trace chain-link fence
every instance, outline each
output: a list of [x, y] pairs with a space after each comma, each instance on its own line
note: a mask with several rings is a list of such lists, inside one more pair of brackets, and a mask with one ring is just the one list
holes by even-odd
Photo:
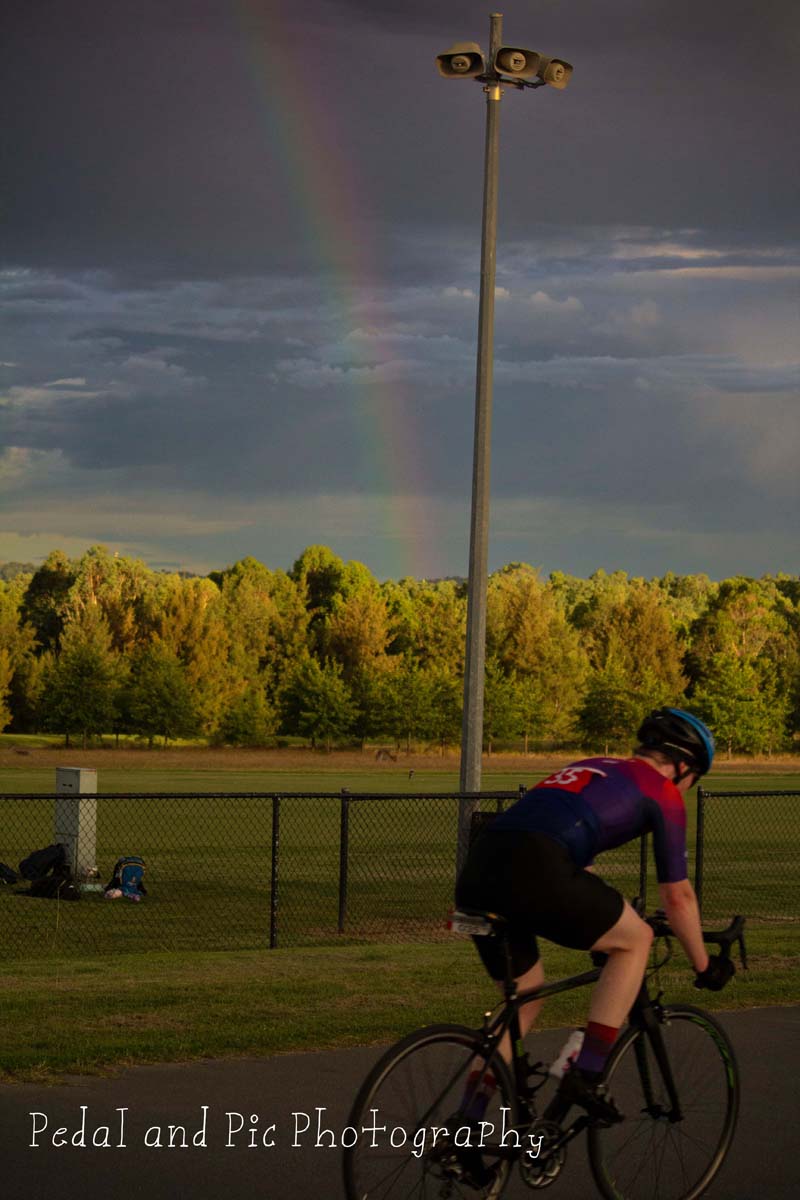
[[[354, 795], [343, 799], [342, 820], [349, 832], [339, 843], [347, 847], [346, 878], [346, 910], [341, 913], [340, 929], [350, 937], [372, 940], [386, 939], [387, 931], [396, 940], [427, 940], [448, 936], [442, 919], [452, 905], [455, 877], [455, 853], [460, 795], [449, 794], [434, 796], [383, 795]], [[638, 840], [604, 857], [604, 874], [627, 896], [643, 894], [642, 846]], [[481, 806], [472, 819], [473, 836], [505, 804], [518, 798], [518, 793], [495, 792], [473, 797]]]
[[[0, 949], [7, 954], [28, 955], [46, 950], [67, 953], [137, 950], [232, 949], [268, 945], [270, 924], [270, 870], [273, 833], [273, 797], [254, 794], [99, 795], [81, 799], [83, 810], [78, 827], [80, 901], [32, 896], [30, 881], [20, 878], [16, 884], [0, 887]], [[34, 851], [61, 840], [56, 830], [58, 798], [51, 795], [0, 795], [0, 860], [19, 873], [19, 864]], [[139, 855], [146, 861], [144, 884], [148, 893], [141, 903], [105, 900], [104, 887], [110, 880], [116, 860], [125, 855]], [[98, 876], [83, 879], [87, 864], [97, 867]]]
[[[231, 950], [328, 943], [334, 940], [427, 941], [442, 936], [453, 893], [460, 794], [353, 794], [342, 792], [322, 794], [108, 794], [69, 798], [77, 822], [69, 852], [78, 869], [79, 902], [32, 896], [30, 879], [0, 885], [0, 950], [6, 957], [46, 953], [85, 954], [131, 950]], [[0, 795], [0, 860], [15, 872], [30, 853], [63, 839], [64, 816], [61, 796]], [[603, 873], [628, 896], [643, 893], [644, 845], [636, 842], [604, 857]], [[145, 860], [146, 897], [138, 904], [122, 898], [109, 902], [103, 893], [118, 858], [136, 854]], [[492, 792], [474, 796], [480, 820], [517, 798], [519, 792]]]
[[695, 885], [700, 901], [704, 921], [711, 924], [718, 920], [727, 920], [733, 912], [745, 914], [750, 921], [775, 922], [800, 922], [800, 791], [711, 792], [698, 788], [697, 845], [695, 864]]
[[[8, 957], [54, 952], [84, 954], [130, 950], [248, 949], [329, 943], [334, 940], [427, 941], [443, 935], [444, 919], [452, 901], [460, 796], [456, 794], [253, 793], [105, 794], [71, 799], [80, 808], [76, 839], [70, 850], [79, 867], [97, 866], [98, 876], [80, 879], [80, 902], [31, 896], [31, 880], [0, 883], [0, 951]], [[711, 793], [699, 790], [695, 880], [705, 920], [713, 924], [739, 911], [756, 921], [800, 921], [800, 796], [799, 792]], [[59, 797], [49, 794], [0, 795], [0, 861], [19, 874], [19, 864], [33, 852], [63, 839]], [[601, 873], [627, 896], [644, 895], [648, 879], [648, 849], [644, 838], [603, 856]], [[139, 854], [146, 862], [144, 902], [106, 901], [104, 891], [118, 857]], [[517, 797], [518, 792], [493, 792], [474, 797], [479, 810], [476, 825]]]

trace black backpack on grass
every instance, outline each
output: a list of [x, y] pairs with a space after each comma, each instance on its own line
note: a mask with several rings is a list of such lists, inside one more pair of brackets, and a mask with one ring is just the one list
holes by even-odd
[[19, 872], [23, 879], [30, 881], [37, 881], [48, 875], [53, 870], [66, 866], [66, 854], [65, 847], [61, 844], [53, 844], [45, 848], [33, 852], [25, 859], [19, 863]]
[[16, 872], [5, 864], [0, 862], [0, 884], [13, 885], [19, 880]]
[[76, 885], [67, 861], [65, 847], [60, 844], [55, 844], [34, 852], [19, 864], [20, 873], [23, 878], [31, 881], [31, 886], [27, 894], [36, 897], [73, 901], [81, 899], [81, 893]]
[[28, 895], [46, 898], [51, 898], [66, 901], [75, 901], [81, 899], [81, 893], [75, 883], [69, 868], [65, 866], [57, 868], [48, 875], [32, 882]]

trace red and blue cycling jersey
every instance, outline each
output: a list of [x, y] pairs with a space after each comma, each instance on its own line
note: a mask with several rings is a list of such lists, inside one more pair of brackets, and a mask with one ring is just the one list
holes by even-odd
[[590, 758], [573, 763], [550, 776], [525, 793], [514, 805], [492, 821], [491, 830], [512, 830], [543, 833], [565, 847], [576, 864], [582, 867], [590, 865], [598, 854], [626, 843], [647, 832], [652, 832], [658, 882], [675, 882], [687, 878], [686, 813], [682, 795], [674, 784], [643, 759]]

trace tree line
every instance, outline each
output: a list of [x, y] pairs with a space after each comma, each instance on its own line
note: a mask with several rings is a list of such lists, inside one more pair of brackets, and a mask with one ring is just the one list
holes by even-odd
[[[250, 557], [205, 577], [158, 573], [141, 562], [94, 547], [76, 561], [56, 550], [38, 568], [0, 576], [0, 728], [18, 732], [53, 731], [83, 741], [114, 732], [153, 741], [201, 736], [216, 744], [263, 746], [291, 736], [325, 747], [390, 739], [399, 747], [458, 744], [460, 736], [467, 591], [463, 580], [377, 580], [362, 563], [344, 561], [323, 545], [306, 548], [289, 571], [272, 570]], [[486, 747], [611, 749], [628, 747], [643, 711], [661, 704], [687, 705], [711, 724], [723, 751], [758, 754], [790, 749], [800, 730], [800, 578], [786, 575], [711, 581], [706, 575], [668, 575], [648, 580], [600, 570], [586, 580], [554, 571], [546, 580], [527, 564], [512, 563], [489, 577], [484, 731]]]

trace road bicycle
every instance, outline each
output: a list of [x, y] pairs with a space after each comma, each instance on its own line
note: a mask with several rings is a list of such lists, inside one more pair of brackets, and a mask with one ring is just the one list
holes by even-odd
[[[484, 1017], [481, 1029], [443, 1024], [419, 1029], [392, 1046], [373, 1067], [357, 1094], [348, 1122], [351, 1143], [342, 1156], [346, 1200], [497, 1200], [509, 1184], [515, 1164], [523, 1183], [534, 1190], [553, 1184], [564, 1168], [568, 1144], [586, 1129], [590, 1170], [604, 1200], [697, 1200], [721, 1168], [735, 1131], [740, 1092], [739, 1074], [732, 1044], [719, 1022], [696, 1005], [666, 1003], [661, 990], [651, 995], [651, 980], [672, 956], [672, 932], [662, 911], [645, 918], [654, 931], [653, 955], [625, 1027], [610, 1055], [602, 1081], [625, 1119], [609, 1127], [591, 1119], [583, 1110], [567, 1109], [556, 1094], [545, 1104], [540, 1092], [555, 1085], [546, 1063], [531, 1063], [520, 1036], [519, 1011], [524, 1004], [595, 983], [606, 956], [592, 953], [593, 969], [517, 994], [502, 919], [491, 913], [462, 910], [451, 915], [451, 927], [471, 935], [500, 937], [505, 950], [506, 970], [503, 1001]], [[736, 916], [725, 930], [703, 934], [727, 958], [736, 942], [745, 968], [744, 917]], [[498, 1083], [481, 1122], [469, 1121], [470, 1103], [488, 1070]], [[499, 1055], [499, 1043], [508, 1030], [515, 1053], [510, 1068]]]

